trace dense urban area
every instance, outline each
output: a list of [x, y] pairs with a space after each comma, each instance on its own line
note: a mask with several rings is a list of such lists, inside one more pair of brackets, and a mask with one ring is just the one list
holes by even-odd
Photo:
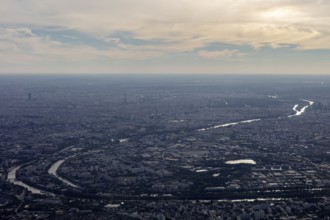
[[330, 219], [330, 78], [325, 77], [225, 76], [172, 76], [115, 75], [107, 76], [0, 76], [0, 219], [7, 219], [224, 219], [228, 220], [249, 219]]

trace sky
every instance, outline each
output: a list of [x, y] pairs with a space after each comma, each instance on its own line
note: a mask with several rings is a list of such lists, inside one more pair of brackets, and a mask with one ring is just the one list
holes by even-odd
[[160, 0], [5, 0], [0, 0], [0, 74], [31, 73], [49, 74], [86, 73], [193, 73], [226, 74], [330, 74], [330, 0]]

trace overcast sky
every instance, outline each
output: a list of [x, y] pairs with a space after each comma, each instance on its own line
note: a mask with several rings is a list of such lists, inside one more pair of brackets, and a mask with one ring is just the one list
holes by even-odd
[[85, 0], [0, 0], [0, 73], [216, 73], [309, 74], [330, 74], [330, 0], [321, 0], [97, 0], [93, 1]]

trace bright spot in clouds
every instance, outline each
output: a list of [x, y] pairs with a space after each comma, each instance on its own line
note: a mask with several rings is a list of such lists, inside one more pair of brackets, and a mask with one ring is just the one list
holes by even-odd
[[330, 1], [310, 0], [248, 0], [207, 0], [203, 1], [191, 0], [169, 0], [165, 1], [145, 0], [107, 0], [89, 1], [85, 0], [55, 1], [25, 0], [2, 0], [0, 11], [0, 73], [119, 73], [123, 72], [138, 73], [280, 73], [308, 73], [327, 74], [330, 67]]
[[274, 19], [295, 19], [298, 15], [299, 17], [303, 14], [291, 8], [273, 8], [275, 9], [271, 9], [264, 12], [263, 14], [265, 18]]

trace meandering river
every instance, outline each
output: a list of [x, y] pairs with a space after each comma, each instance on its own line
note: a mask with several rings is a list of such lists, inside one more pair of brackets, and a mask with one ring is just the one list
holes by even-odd
[[57, 173], [57, 172], [59, 168], [66, 160], [70, 158], [70, 157], [68, 158], [59, 160], [53, 164], [52, 165], [49, 169], [48, 172], [49, 174], [53, 175], [62, 182], [70, 186], [75, 188], [79, 188], [80, 187], [75, 184], [64, 178], [60, 177]]
[[[249, 123], [260, 121], [263, 120], [258, 118], [256, 119], [252, 119], [235, 122], [233, 122], [222, 124], [216, 125], [209, 127], [196, 130], [200, 132], [209, 130], [214, 129], [226, 127], [233, 126], [240, 124]], [[314, 104], [314, 102], [309, 100], [301, 99], [301, 101], [308, 102], [308, 105], [307, 105], [303, 107], [299, 110], [298, 109], [299, 105], [298, 104], [294, 105], [295, 106], [291, 109], [295, 112], [295, 114], [287, 116], [289, 118], [296, 116], [299, 116], [303, 114], [306, 110], [306, 109]], [[284, 117], [279, 117], [279, 119], [283, 118]]]
[[[9, 170], [7, 177], [7, 181], [14, 184], [15, 185], [21, 186], [30, 191], [31, 193], [36, 194], [44, 195], [45, 194], [50, 195], [54, 195], [53, 193], [41, 190], [22, 182], [22, 181], [17, 180], [16, 177], [17, 172], [24, 164], [17, 166], [10, 169]], [[72, 187], [78, 188], [80, 187], [76, 185], [68, 180], [65, 179], [59, 176], [58, 177], [57, 171], [62, 164], [68, 159], [71, 158], [70, 156], [69, 158], [63, 159], [57, 161], [49, 168], [48, 173], [55, 176], [57, 178], [64, 183]], [[215, 125], [210, 127], [198, 129], [197, 131], [206, 131], [211, 129], [224, 128], [222, 127], [234, 126], [239, 124], [256, 122], [262, 120], [260, 119], [252, 119], [248, 120], [245, 120], [236, 122], [232, 122], [223, 124]], [[287, 116], [289, 118], [302, 115], [306, 110], [306, 109], [314, 104], [314, 102], [309, 100], [301, 99], [301, 101], [308, 102], [308, 105], [304, 106], [300, 110], [298, 109], [299, 105], [297, 103], [292, 109], [295, 113], [295, 114]], [[124, 140], [120, 142], [122, 142], [126, 141], [126, 139], [122, 139]], [[248, 161], [251, 162], [252, 165], [252, 161]], [[236, 165], [236, 162], [232, 162], [235, 163]], [[69, 147], [70, 148], [73, 146]]]
[[21, 181], [17, 180], [16, 178], [16, 174], [18, 170], [23, 166], [21, 165], [19, 166], [17, 166], [10, 169], [8, 174], [7, 176], [7, 180], [15, 185], [21, 186], [29, 191], [34, 194], [38, 194], [42, 195], [44, 194], [48, 194], [48, 192], [45, 192], [34, 187], [26, 184]]

